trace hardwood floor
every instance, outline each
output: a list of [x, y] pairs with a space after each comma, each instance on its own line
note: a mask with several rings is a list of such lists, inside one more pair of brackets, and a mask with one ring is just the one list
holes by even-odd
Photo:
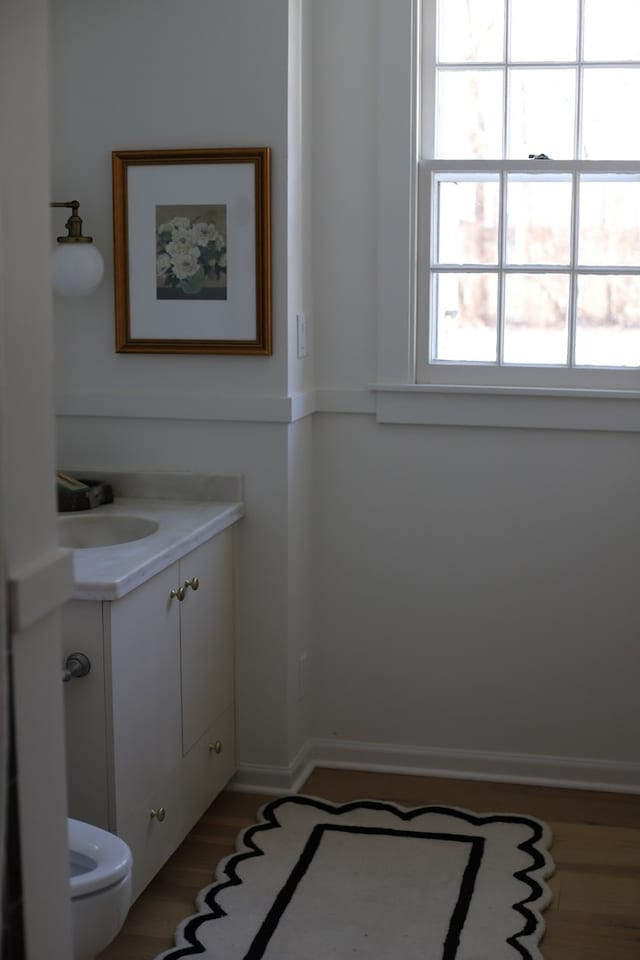
[[[638, 960], [640, 956], [640, 796], [574, 790], [338, 770], [317, 769], [299, 792], [338, 801], [368, 797], [391, 800], [408, 807], [440, 802], [481, 812], [512, 812], [539, 817], [551, 825], [554, 837], [552, 850], [557, 869], [550, 882], [554, 897], [546, 913], [547, 929], [541, 947], [545, 960]], [[133, 906], [120, 936], [102, 955], [99, 960], [151, 960], [174, 944], [173, 933], [179, 921], [193, 912], [196, 893], [212, 881], [216, 862], [233, 851], [237, 832], [254, 822], [256, 811], [270, 796], [224, 792], [212, 805], [188, 837]]]

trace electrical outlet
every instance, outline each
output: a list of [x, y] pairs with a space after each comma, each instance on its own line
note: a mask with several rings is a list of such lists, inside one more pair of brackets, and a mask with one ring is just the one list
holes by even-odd
[[297, 326], [297, 358], [302, 359], [308, 357], [308, 332], [307, 319], [304, 314], [298, 314], [296, 318]]

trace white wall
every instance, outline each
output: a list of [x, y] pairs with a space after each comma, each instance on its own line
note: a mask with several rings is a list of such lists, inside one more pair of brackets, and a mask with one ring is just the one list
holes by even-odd
[[[172, 5], [142, 0], [90, 7], [79, 0], [55, 0], [54, 115], [61, 124], [54, 142], [54, 178], [59, 189], [77, 193], [93, 233], [108, 250], [110, 231], [108, 155], [114, 147], [202, 145], [205, 131], [211, 143], [269, 143], [274, 151], [274, 227], [275, 353], [272, 359], [115, 356], [110, 276], [96, 299], [58, 309], [59, 460], [93, 466], [242, 471], [247, 483], [247, 513], [240, 535], [239, 685], [241, 758], [249, 779], [285, 778], [311, 726], [310, 703], [298, 700], [298, 658], [310, 652], [318, 707], [313, 728], [318, 756], [329, 761], [377, 762], [580, 781], [638, 783], [638, 749], [631, 738], [638, 612], [632, 581], [640, 523], [633, 499], [640, 473], [640, 450], [633, 434], [392, 426], [375, 423], [370, 385], [377, 373], [376, 317], [385, 273], [385, 244], [393, 244], [377, 194], [379, 153], [394, 119], [381, 111], [379, 5], [371, 0], [191, 2], [172, 19]], [[266, 421], [284, 400], [315, 385], [324, 412], [294, 424]], [[295, 316], [301, 304], [313, 317], [311, 361], [295, 361]], [[172, 88], [162, 87], [169, 56], [190, 48], [197, 65], [184, 73], [171, 69]], [[59, 130], [69, 131], [76, 118], [87, 140], [77, 159], [69, 160]], [[225, 104], [212, 113], [201, 82], [192, 85], [193, 71], [212, 88], [225, 77]], [[93, 76], [79, 88], [65, 58], [78, 48]], [[247, 45], [253, 50], [249, 82], [243, 72]], [[155, 42], [145, 43], [151, 19]], [[110, 56], [121, 50], [115, 74]]]
[[288, 563], [287, 576], [290, 599], [288, 613], [288, 631], [289, 643], [287, 653], [289, 704], [288, 739], [288, 756], [293, 761], [304, 747], [311, 733], [313, 720], [314, 652], [313, 592], [314, 588], [312, 541], [314, 532], [313, 477], [314, 447], [314, 418], [307, 417], [294, 423], [289, 432], [288, 475], [288, 514], [287, 519]]
[[[243, 767], [265, 766], [284, 771], [308, 735], [310, 718], [297, 699], [297, 648], [310, 648], [310, 638], [299, 635], [306, 622], [309, 571], [291, 553], [310, 555], [310, 545], [289, 534], [288, 519], [292, 511], [298, 522], [311, 505], [300, 486], [310, 452], [306, 429], [290, 424], [292, 394], [308, 389], [310, 361], [296, 359], [295, 316], [310, 311], [309, 223], [310, 171], [301, 132], [308, 123], [310, 57], [303, 55], [310, 42], [307, 3], [302, 0], [191, 0], [179, 6], [169, 0], [120, 0], [107, 4], [88, 4], [81, 0], [56, 0], [52, 3], [53, 181], [56, 199], [79, 199], [86, 227], [105, 253], [106, 278], [95, 296], [76, 302], [60, 298], [56, 304], [56, 366], [59, 463], [96, 468], [150, 468], [244, 473], [247, 515], [239, 530], [238, 653], [239, 751]], [[127, 355], [115, 353], [111, 255], [111, 153], [114, 149], [268, 145], [272, 152], [272, 207], [273, 357]], [[289, 32], [298, 39], [290, 47]]]
[[[640, 784], [640, 749], [637, 736], [637, 679], [640, 674], [639, 601], [636, 585], [640, 516], [636, 503], [640, 480], [640, 444], [635, 434], [378, 425], [372, 415], [317, 414], [314, 427], [314, 543], [318, 755], [327, 761], [384, 762], [415, 767]], [[378, 5], [367, 0], [323, 0], [313, 6], [314, 68], [314, 171], [313, 224], [316, 379], [325, 410], [358, 410], [376, 373], [376, 306], [373, 297], [385, 249], [394, 237], [376, 217], [376, 147], [394, 122], [379, 110]]]
[[377, 126], [385, 121], [377, 116], [377, 42], [376, 3], [371, 0], [323, 0], [312, 5], [313, 61], [313, 262], [315, 375], [317, 389], [363, 389], [375, 379], [376, 262], [379, 228], [384, 235], [384, 224], [377, 224]]
[[[289, 36], [288, 67], [289, 83], [288, 106], [288, 211], [287, 247], [289, 330], [288, 344], [289, 394], [305, 394], [314, 389], [314, 356], [312, 347], [313, 313], [312, 284], [312, 237], [311, 214], [312, 186], [312, 108], [311, 67], [312, 46], [311, 25], [311, 0], [289, 0]], [[306, 320], [308, 345], [306, 356], [299, 356], [297, 321], [298, 315]]]
[[[190, 0], [177, 6], [173, 0], [116, 0], [107, 4], [67, 0], [52, 2], [52, 188], [56, 200], [79, 199], [85, 227], [105, 254], [107, 276], [99, 291], [89, 300], [63, 301], [56, 310], [56, 357], [59, 410], [95, 410], [95, 401], [117, 394], [133, 408], [141, 397], [153, 397], [168, 410], [172, 401], [183, 401], [186, 395], [203, 413], [216, 416], [216, 401], [222, 396], [279, 396], [287, 393], [287, 126], [288, 0], [272, 0], [257, 4], [249, 0]], [[114, 350], [112, 265], [111, 156], [112, 150], [267, 145], [272, 148], [272, 208], [274, 353], [272, 357], [229, 357], [118, 355]], [[64, 221], [63, 210], [58, 212], [57, 231]]]
[[633, 505], [640, 482], [640, 454], [635, 436], [555, 432], [459, 429], [377, 425], [370, 417], [321, 415], [315, 425], [316, 507], [324, 522], [316, 528], [316, 618], [320, 638], [321, 707], [317, 735], [341, 740], [431, 748], [627, 761], [638, 761], [637, 706], [639, 600], [636, 584], [640, 523]]

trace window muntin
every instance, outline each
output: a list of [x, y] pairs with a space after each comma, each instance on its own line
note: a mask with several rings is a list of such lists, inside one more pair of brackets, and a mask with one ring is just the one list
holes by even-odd
[[[435, 122], [424, 132], [419, 177], [420, 206], [419, 291], [418, 381], [547, 385], [640, 385], [635, 371], [640, 367], [640, 298], [640, 134], [622, 106], [640, 100], [640, 42], [628, 43], [629, 31], [640, 37], [640, 3], [615, 2], [619, 25], [612, 33], [610, 0], [536, 0], [439, 0], [430, 73], [423, 86], [427, 117], [434, 114], [428, 98], [435, 102]], [[553, 159], [528, 160], [530, 154], [541, 153]]]

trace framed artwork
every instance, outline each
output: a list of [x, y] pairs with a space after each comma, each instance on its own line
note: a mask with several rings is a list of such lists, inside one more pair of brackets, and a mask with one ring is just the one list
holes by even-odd
[[207, 149], [118, 151], [112, 153], [116, 352], [144, 353], [271, 355], [270, 173], [270, 151], [268, 147]]

